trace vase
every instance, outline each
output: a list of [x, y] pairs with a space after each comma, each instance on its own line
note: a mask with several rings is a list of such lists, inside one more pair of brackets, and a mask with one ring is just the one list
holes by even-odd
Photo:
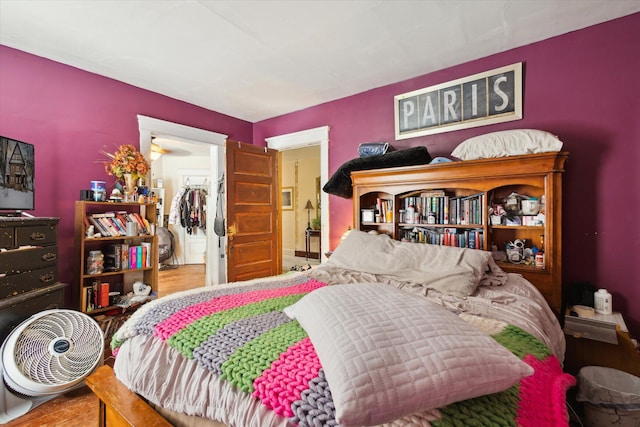
[[135, 202], [136, 200], [137, 187], [135, 186], [135, 182], [133, 174], [123, 174], [124, 184], [123, 190], [124, 194], [124, 202]]

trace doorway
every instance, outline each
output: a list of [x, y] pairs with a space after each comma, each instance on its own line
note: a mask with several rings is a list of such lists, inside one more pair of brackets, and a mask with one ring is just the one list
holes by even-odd
[[[217, 179], [224, 171], [224, 149], [227, 135], [220, 134], [144, 116], [138, 115], [140, 139], [140, 151], [148, 158], [155, 158], [157, 154], [152, 154], [152, 139], [166, 139], [162, 148], [166, 151], [161, 155], [169, 155], [171, 150], [174, 156], [182, 155], [189, 156], [189, 165], [193, 167], [194, 151], [201, 153], [204, 158], [202, 168], [208, 171], [210, 188], [216, 188]], [[212, 227], [207, 227], [205, 233], [206, 237], [205, 262], [205, 285], [214, 285], [226, 282], [226, 264], [224, 256], [226, 246], [226, 239], [216, 236]], [[177, 170], [171, 168], [164, 170], [161, 162], [156, 165], [157, 161], [152, 161], [152, 172], [156, 177], [156, 181], [148, 184], [157, 188], [157, 177], [167, 174], [178, 174]], [[207, 201], [206, 222], [212, 225], [214, 221], [216, 199], [215, 194], [209, 194]], [[169, 212], [171, 204], [170, 196], [166, 193], [164, 203], [164, 213]]]
[[[316, 145], [279, 152], [281, 159], [281, 186], [283, 195], [281, 236], [282, 244], [282, 266], [284, 272], [309, 264], [314, 265], [319, 263], [321, 256], [321, 222], [320, 218], [322, 209], [320, 197], [320, 146]], [[284, 203], [285, 196], [290, 198], [290, 203]]]
[[[287, 151], [310, 147], [319, 146], [319, 157], [320, 162], [318, 187], [322, 188], [328, 179], [328, 160], [329, 138], [329, 126], [315, 128], [278, 136], [266, 138], [268, 147], [278, 150], [283, 156]], [[320, 256], [319, 262], [323, 262], [326, 258], [325, 253], [329, 247], [329, 198], [328, 194], [320, 191], [319, 203], [320, 207], [318, 213], [320, 218], [321, 228], [319, 248], [322, 248]], [[304, 229], [306, 228], [308, 215], [307, 210], [304, 209], [308, 200], [312, 200], [310, 196], [303, 200], [298, 200], [298, 208], [303, 212], [304, 226], [297, 234], [304, 236]], [[281, 189], [287, 188], [285, 177], [282, 176]], [[286, 215], [284, 215], [286, 211], [282, 210], [281, 215], [282, 224], [285, 224]], [[283, 259], [290, 254], [283, 252]], [[282, 226], [281, 229], [283, 233], [286, 227]], [[308, 217], [313, 218], [312, 213], [311, 211]], [[317, 204], [313, 204], [315, 211]], [[314, 177], [314, 187], [316, 186]]]

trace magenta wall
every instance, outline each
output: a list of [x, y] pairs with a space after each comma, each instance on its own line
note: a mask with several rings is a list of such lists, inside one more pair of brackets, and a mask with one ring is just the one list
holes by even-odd
[[73, 234], [74, 203], [79, 197], [80, 190], [89, 188], [90, 180], [106, 180], [109, 186], [115, 181], [114, 177], [106, 175], [101, 160], [106, 157], [98, 152], [103, 148], [112, 153], [119, 144], [130, 143], [139, 147], [138, 115], [143, 115], [229, 135], [233, 139], [252, 142], [252, 124], [247, 122], [201, 108], [103, 77], [0, 45], [0, 135], [32, 143], [36, 151], [36, 216], [59, 216], [59, 279], [72, 284], [74, 263], [73, 252], [74, 239]]
[[[139, 144], [137, 114], [144, 115], [230, 135], [234, 139], [264, 145], [264, 138], [325, 125], [330, 125], [330, 171], [357, 155], [357, 144], [368, 141], [391, 141], [396, 149], [425, 144], [433, 156], [448, 155], [457, 144], [470, 136], [493, 131], [521, 127], [544, 129], [559, 135], [570, 154], [564, 185], [564, 282], [588, 281], [610, 290], [614, 296], [614, 308], [623, 312], [632, 332], [640, 335], [640, 310], [632, 310], [631, 302], [640, 301], [640, 235], [637, 224], [640, 213], [640, 180], [637, 166], [640, 160], [640, 82], [640, 62], [636, 42], [640, 36], [640, 13], [566, 35], [516, 49], [252, 125], [246, 122], [0, 45], [0, 135], [30, 142], [36, 145], [37, 216], [60, 216], [59, 238], [61, 258], [59, 266], [61, 280], [71, 282], [73, 265], [73, 206], [80, 189], [86, 188], [91, 179], [113, 180], [103, 171], [99, 150], [125, 143]], [[515, 62], [525, 63], [524, 119], [520, 121], [394, 142], [392, 96], [473, 74]], [[351, 200], [330, 197], [331, 247], [336, 245], [341, 233], [351, 222]]]
[[[397, 149], [420, 145], [427, 146], [432, 156], [447, 155], [464, 139], [483, 133], [514, 128], [536, 128], [549, 131], [559, 136], [570, 153], [564, 184], [563, 247], [564, 282], [588, 281], [611, 291], [615, 310], [622, 311], [631, 330], [637, 337], [640, 333], [640, 311], [631, 304], [640, 300], [640, 228], [637, 223], [640, 216], [640, 62], [637, 42], [640, 38], [640, 13], [520, 48], [512, 50], [276, 118], [256, 123], [254, 127], [254, 144], [264, 145], [264, 138], [325, 125], [330, 125], [330, 174], [344, 162], [357, 156], [358, 143], [372, 141], [390, 141]], [[510, 64], [524, 62], [524, 120], [394, 142], [393, 96]], [[331, 247], [335, 247], [341, 234], [352, 222], [352, 201], [332, 196], [330, 200]]]

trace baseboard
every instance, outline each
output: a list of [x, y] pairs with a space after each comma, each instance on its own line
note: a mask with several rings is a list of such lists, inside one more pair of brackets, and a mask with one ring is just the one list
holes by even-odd
[[[315, 252], [310, 252], [309, 255], [309, 259], [320, 260], [319, 253]], [[305, 258], [306, 256], [306, 252], [304, 251], [297, 251], [296, 249], [295, 254], [295, 256]]]

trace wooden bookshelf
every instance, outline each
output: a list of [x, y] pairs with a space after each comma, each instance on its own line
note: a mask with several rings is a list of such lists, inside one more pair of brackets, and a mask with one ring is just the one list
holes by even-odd
[[[474, 239], [474, 249], [505, 251], [506, 244], [518, 240], [525, 240], [525, 247], [531, 248], [544, 249], [544, 268], [534, 263], [499, 261], [499, 265], [504, 271], [520, 273], [539, 289], [559, 318], [562, 311], [562, 177], [568, 153], [564, 152], [548, 153], [415, 166], [352, 172], [353, 192], [353, 216], [355, 229], [388, 234], [394, 239], [430, 243], [421, 237], [425, 235], [450, 233], [458, 236], [478, 233], [482, 237]], [[418, 220], [407, 220], [407, 198], [440, 192], [453, 200], [474, 200], [475, 212], [462, 222], [429, 220], [426, 209], [422, 209]], [[533, 225], [518, 225], [492, 224], [488, 208], [503, 201], [513, 193], [544, 200], [544, 223]], [[362, 211], [376, 210], [381, 200], [386, 201], [386, 206], [393, 206], [391, 215], [374, 217], [374, 221], [362, 221]], [[541, 235], [545, 241], [541, 248]], [[372, 217], [368, 211], [366, 220]]]
[[[117, 311], [125, 312], [123, 307], [111, 304], [112, 300], [105, 304], [96, 304], [89, 291], [97, 284], [109, 283], [109, 292], [119, 292], [121, 296], [133, 291], [133, 284], [140, 281], [151, 287], [151, 292], [157, 292], [158, 274], [158, 242], [155, 234], [156, 214], [156, 203], [145, 204], [122, 202], [110, 202], [76, 201], [74, 225], [76, 266], [74, 274], [74, 305], [81, 311], [88, 314], [110, 314]], [[105, 256], [117, 247], [124, 248], [136, 248], [136, 259], [140, 253], [143, 257], [136, 264], [124, 263], [126, 258], [120, 257], [121, 264], [109, 264], [100, 272], [86, 270], [90, 251], [99, 251]], [[89, 219], [93, 217], [101, 217], [113, 218], [107, 213], [121, 213], [124, 218], [124, 225], [120, 227], [114, 224], [110, 234], [103, 229], [99, 229]], [[143, 223], [137, 222], [135, 235], [127, 235], [126, 221], [135, 221], [133, 215], [137, 215]], [[94, 225], [94, 235], [88, 235], [88, 227]]]

